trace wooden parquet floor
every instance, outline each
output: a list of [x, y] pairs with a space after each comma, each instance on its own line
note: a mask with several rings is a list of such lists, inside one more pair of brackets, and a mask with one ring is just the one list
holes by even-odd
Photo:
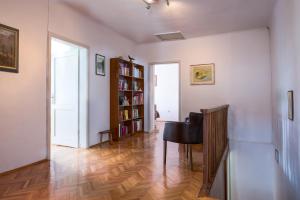
[[22, 169], [0, 177], [0, 200], [7, 200], [192, 200], [197, 199], [197, 194], [201, 186], [202, 179], [201, 164], [201, 152], [196, 149], [193, 153], [194, 161], [194, 171], [190, 170], [184, 152], [180, 151], [177, 144], [168, 143], [167, 165], [164, 169], [163, 161], [162, 126], [157, 133], [145, 134], [139, 134], [112, 145], [105, 144], [85, 150], [62, 147], [53, 147], [51, 161], [39, 164]]

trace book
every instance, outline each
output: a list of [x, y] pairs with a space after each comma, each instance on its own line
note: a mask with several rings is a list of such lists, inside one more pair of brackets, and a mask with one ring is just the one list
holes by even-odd
[[130, 68], [124, 63], [119, 63], [120, 75], [126, 76], [130, 76]]
[[119, 113], [119, 121], [122, 121], [129, 120], [129, 111], [127, 110], [121, 110]]
[[143, 131], [143, 124], [142, 120], [137, 120], [133, 122], [133, 126], [134, 132], [139, 132]]
[[132, 88], [134, 91], [142, 91], [140, 86], [139, 85], [137, 81], [133, 81], [132, 85], [133, 83]]
[[128, 120], [129, 118], [128, 114], [128, 110], [125, 110], [124, 113], [124, 120]]
[[128, 90], [128, 84], [127, 80], [124, 79], [120, 79], [119, 82], [119, 86], [118, 87], [120, 91]]
[[128, 135], [128, 127], [124, 125], [119, 124], [119, 128], [118, 133], [119, 138], [123, 137], [124, 136]]
[[138, 93], [140, 94], [135, 94], [133, 97], [133, 105], [142, 105], [144, 102], [144, 97], [143, 93]]
[[121, 131], [121, 136], [125, 136], [128, 135], [128, 127], [126, 126], [122, 126]]
[[136, 67], [134, 67], [133, 70], [133, 76], [137, 78], [142, 78], [143, 76], [142, 71]]
[[132, 113], [133, 112], [132, 114], [134, 119], [135, 118], [139, 118], [139, 110], [137, 109], [133, 109]]

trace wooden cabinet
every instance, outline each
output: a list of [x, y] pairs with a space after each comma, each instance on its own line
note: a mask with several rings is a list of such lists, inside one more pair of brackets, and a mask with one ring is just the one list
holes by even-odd
[[130, 136], [135, 133], [144, 132], [144, 66], [140, 65], [124, 60], [117, 58], [112, 58], [110, 61], [110, 128], [112, 132], [113, 136], [113, 140], [118, 140], [124, 137]]

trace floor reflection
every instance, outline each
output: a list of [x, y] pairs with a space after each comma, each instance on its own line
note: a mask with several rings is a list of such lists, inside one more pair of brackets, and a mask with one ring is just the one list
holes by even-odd
[[142, 199], [146, 200], [151, 199], [155, 200], [162, 199], [196, 199], [198, 193], [201, 186], [202, 178], [202, 148], [200, 144], [193, 147], [194, 171], [189, 170], [188, 161], [182, 148], [178, 144], [168, 143], [167, 167], [163, 167], [163, 143], [162, 139], [163, 123], [158, 123], [157, 127], [159, 131], [152, 133], [138, 134], [111, 145], [107, 143], [88, 149], [76, 149], [57, 146], [53, 146], [51, 161], [32, 166], [7, 175], [0, 178], [0, 199], [36, 199], [40, 200], [55, 199], [114, 200], [135, 200]]

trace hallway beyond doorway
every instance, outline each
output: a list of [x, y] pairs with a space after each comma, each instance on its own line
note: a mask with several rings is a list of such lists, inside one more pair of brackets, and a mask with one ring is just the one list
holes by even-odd
[[156, 116], [155, 115], [156, 120], [163, 121], [180, 121], [180, 67], [178, 63], [168, 63], [164, 64], [157, 64], [153, 65], [154, 69], [154, 101]]

